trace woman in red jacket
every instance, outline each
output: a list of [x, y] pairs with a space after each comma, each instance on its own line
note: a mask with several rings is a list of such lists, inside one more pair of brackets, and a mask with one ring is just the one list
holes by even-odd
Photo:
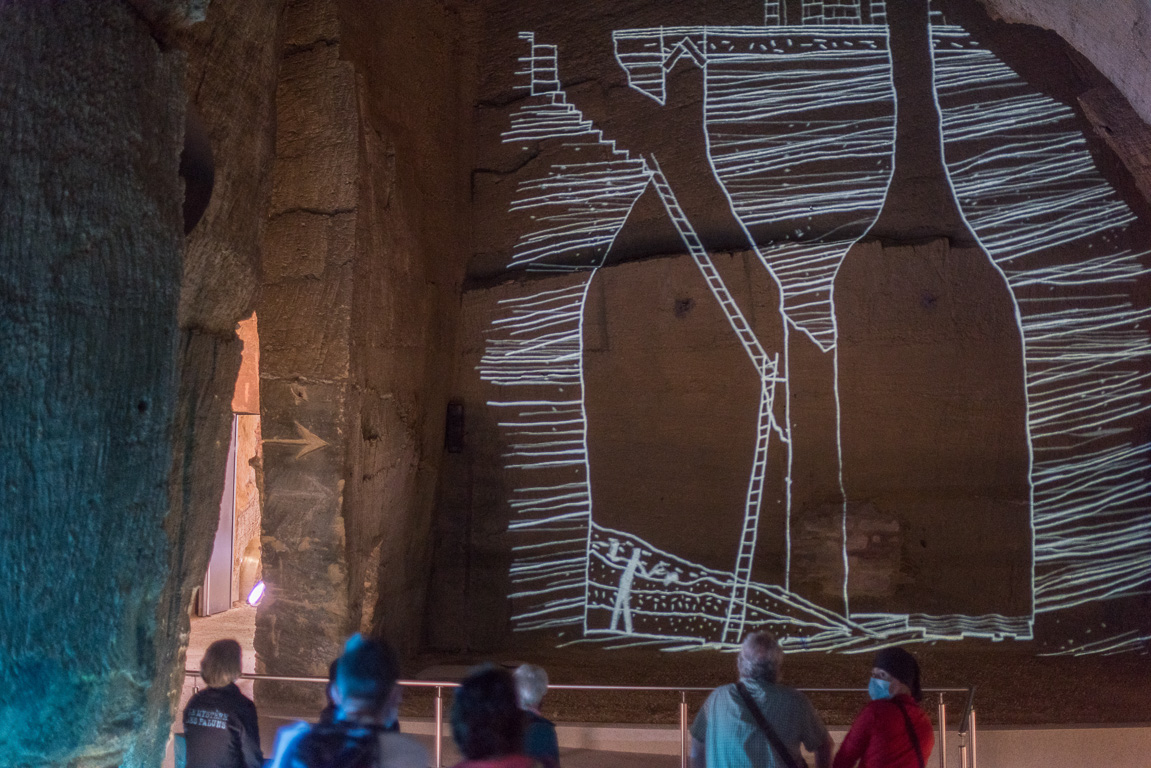
[[876, 656], [869, 686], [871, 701], [856, 718], [835, 757], [833, 768], [892, 768], [924, 768], [934, 745], [934, 732], [930, 720], [918, 703], [922, 698], [918, 663], [912, 655], [901, 648], [889, 648], [880, 651]]

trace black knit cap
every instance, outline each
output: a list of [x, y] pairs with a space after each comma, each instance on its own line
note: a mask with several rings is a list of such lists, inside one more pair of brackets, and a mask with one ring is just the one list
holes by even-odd
[[898, 647], [893, 647], [880, 650], [876, 655], [873, 666], [882, 669], [896, 679], [908, 686], [914, 699], [918, 701], [922, 701], [919, 666], [915, 658], [907, 651]]

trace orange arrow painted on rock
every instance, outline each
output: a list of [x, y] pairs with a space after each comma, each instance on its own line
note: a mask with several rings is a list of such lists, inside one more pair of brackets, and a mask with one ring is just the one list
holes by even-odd
[[297, 445], [301, 446], [294, 458], [298, 459], [314, 451], [329, 445], [329, 443], [316, 435], [298, 422], [294, 422], [300, 438], [296, 439], [283, 438], [265, 439], [261, 442], [268, 444]]

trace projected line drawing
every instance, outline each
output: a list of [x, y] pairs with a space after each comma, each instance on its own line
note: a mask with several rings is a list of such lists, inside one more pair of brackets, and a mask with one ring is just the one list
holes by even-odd
[[759, 524], [760, 504], [763, 496], [769, 441], [774, 430], [785, 443], [790, 439], [774, 417], [774, 405], [776, 384], [785, 380], [780, 375], [778, 355], [768, 355], [736, 303], [675, 197], [657, 162], [653, 157], [652, 182], [689, 253], [706, 280], [708, 286], [751, 361], [759, 378], [761, 391], [754, 454], [734, 575], [734, 583], [729, 601], [723, 632], [723, 640], [736, 643], [742, 638], [746, 612], [747, 587], [750, 582]]
[[[1032, 515], [1035, 534], [1034, 611], [1053, 612], [1095, 600], [1148, 590], [1151, 579], [1151, 502], [1150, 444], [1135, 441], [1128, 419], [1151, 408], [1146, 385], [1151, 338], [1140, 326], [1151, 314], [1133, 305], [1128, 292], [1135, 280], [1149, 273], [1143, 266], [1151, 251], [1131, 247], [1123, 233], [1136, 219], [1095, 168], [1071, 109], [1034, 91], [957, 25], [936, 24], [932, 27], [938, 97], [942, 113], [945, 157], [952, 182], [968, 221], [1002, 269], [1018, 297], [1025, 345], [1030, 428], [1035, 450]], [[1047, 253], [1075, 261], [1041, 259]]]
[[530, 52], [518, 61], [529, 99], [513, 114], [511, 126], [502, 139], [509, 144], [549, 140], [562, 143], [572, 162], [551, 168], [547, 176], [523, 183], [513, 210], [532, 212], [539, 225], [517, 242], [511, 266], [567, 275], [565, 285], [506, 300], [504, 317], [496, 320], [480, 366], [481, 377], [495, 385], [533, 393], [531, 397], [489, 403], [501, 413], [499, 424], [509, 437], [508, 467], [524, 478], [511, 496], [512, 530], [523, 534], [525, 542], [516, 546], [511, 574], [517, 590], [511, 598], [531, 603], [531, 608], [516, 615], [519, 630], [578, 626], [586, 633], [586, 595], [592, 536], [592, 495], [588, 484], [587, 423], [583, 396], [582, 321], [589, 281], [649, 180], [646, 164], [608, 141], [567, 99], [559, 84], [556, 46], [537, 43], [533, 33], [520, 34]]
[[[677, 27], [615, 32], [615, 54], [632, 87], [661, 104], [666, 101], [667, 73], [685, 56], [704, 69], [704, 103], [708, 161], [759, 260], [781, 289], [781, 311], [790, 327], [805, 333], [826, 353], [834, 347], [835, 323], [830, 303], [831, 283], [841, 258], [870, 227], [881, 207], [890, 181], [894, 135], [893, 90], [884, 26], [827, 27], [765, 31], [757, 28], [711, 28]], [[750, 573], [759, 521], [755, 506], [748, 504], [735, 570], [737, 589], [725, 639], [735, 641], [743, 628], [738, 598]], [[669, 212], [693, 258], [699, 242], [681, 223], [687, 220], [668, 203]], [[780, 221], [796, 222], [793, 233], [765, 235], [758, 230], [764, 226], [782, 229]], [[761, 466], [764, 409], [771, 406], [766, 397], [760, 406], [761, 430], [754, 466]], [[786, 534], [785, 589], [790, 577], [790, 522]], [[764, 371], [765, 395], [776, 386]], [[788, 366], [784, 363], [781, 383], [786, 387]]]
[[[867, 231], [881, 207], [890, 178], [894, 136], [893, 93], [885, 27], [876, 25], [783, 28], [779, 29], [673, 27], [615, 32], [615, 54], [632, 87], [662, 104], [666, 101], [666, 74], [685, 55], [706, 66], [707, 99], [705, 104], [710, 164], [726, 189], [731, 205], [784, 290], [784, 311], [790, 322], [826, 351], [834, 347], [834, 323], [830, 307], [831, 280], [842, 255]], [[796, 230], [793, 237], [757, 236], [757, 229], [768, 226], [780, 228], [785, 221]]]
[[[529, 97], [513, 109], [503, 141], [511, 146], [550, 142], [549, 166], [519, 183], [511, 211], [531, 215], [507, 266], [543, 275], [536, 287], [501, 301], [479, 368], [480, 377], [508, 395], [490, 401], [507, 442], [505, 466], [512, 474], [514, 624], [517, 631], [572, 629], [576, 637], [617, 647], [649, 643], [669, 650], [709, 647], [732, 648], [749, 624], [772, 626], [788, 650], [859, 652], [903, 641], [1033, 637], [1033, 616], [852, 612], [847, 601], [847, 548], [843, 543], [845, 611], [831, 611], [790, 590], [791, 535], [788, 527], [785, 583], [759, 584], [752, 577], [770, 436], [791, 450], [790, 419], [778, 420], [775, 404], [790, 388], [787, 350], [765, 350], [703, 245], [654, 154], [641, 156], [617, 145], [569, 102], [561, 82], [558, 50], [522, 32], [528, 50], [517, 72]], [[1018, 312], [1023, 339], [1034, 548], [1033, 611], [1061, 611], [1094, 600], [1146, 592], [1151, 581], [1151, 447], [1131, 432], [1130, 419], [1151, 410], [1147, 387], [1151, 339], [1142, 328], [1151, 311], [1134, 305], [1129, 294], [1151, 252], [1132, 245], [1125, 233], [1135, 217], [1095, 169], [1071, 110], [1034, 90], [963, 31], [931, 12], [936, 97], [942, 116], [942, 147], [950, 184], [965, 219], [1006, 279]], [[707, 159], [759, 261], [780, 288], [780, 311], [790, 332], [806, 335], [824, 354], [835, 354], [837, 334], [831, 282], [845, 254], [871, 227], [888, 194], [893, 162], [895, 99], [883, 2], [803, 3], [804, 23], [786, 26], [784, 3], [764, 2], [765, 27], [668, 27], [614, 32], [614, 54], [631, 87], [664, 105], [669, 71], [685, 58], [703, 69]], [[737, 551], [730, 570], [706, 567], [626, 531], [597, 524], [589, 463], [583, 329], [590, 285], [641, 196], [652, 189], [761, 381], [755, 443]], [[1116, 653], [1144, 649], [1146, 637], [1130, 633], [1054, 653]]]
[[1079, 644], [1068, 642], [1067, 647], [1058, 651], [1037, 653], [1038, 656], [1077, 656], [1100, 655], [1108, 656], [1123, 653], [1137, 652], [1147, 656], [1149, 644], [1151, 644], [1151, 635], [1140, 635], [1135, 629], [1114, 636], [1093, 641], [1084, 642]]
[[[728, 577], [726, 603], [719, 635], [724, 642], [736, 642], [742, 633], [749, 602], [750, 572], [755, 543], [757, 503], [762, 491], [762, 474], [768, 433], [774, 431], [785, 440], [785, 433], [772, 414], [775, 385], [780, 381], [778, 356], [769, 357], [755, 338], [692, 229], [653, 158], [654, 168], [629, 166], [628, 178], [635, 183], [637, 170], [648, 175], [685, 244], [760, 375], [762, 383], [757, 449], [748, 491], [748, 501], [735, 572]], [[590, 194], [581, 174], [590, 164], [584, 163], [557, 169], [558, 173], [573, 183], [566, 190], [553, 173], [546, 177], [549, 195], [536, 195], [537, 185], [526, 183], [516, 207], [539, 209], [552, 205], [570, 205], [553, 221], [541, 216], [542, 225], [522, 238], [513, 257], [512, 265], [528, 265], [532, 269], [594, 270], [602, 260], [602, 250], [596, 250], [594, 239], [599, 236], [601, 249], [627, 217], [624, 209], [635, 201], [621, 198], [616, 218], [605, 217], [597, 209], [592, 220], [578, 229], [570, 225], [586, 210], [580, 207], [581, 195]], [[539, 139], [541, 128], [554, 138], [582, 135], [616, 155], [620, 153], [571, 107], [556, 86], [555, 48], [535, 44], [533, 36], [523, 35], [533, 46], [522, 74], [527, 76], [533, 95], [546, 97], [547, 101], [517, 113], [504, 141]], [[542, 348], [558, 346], [561, 338], [568, 339], [567, 353], [580, 342], [578, 337], [558, 331], [538, 344], [525, 345], [517, 338], [493, 339], [481, 368], [483, 378], [503, 385], [548, 383], [557, 375], [551, 371], [533, 374], [523, 370], [548, 359], [539, 355]], [[528, 296], [504, 321], [504, 326], [522, 331], [529, 320], [540, 323], [551, 307], [545, 301], [561, 302], [587, 286], [586, 280], [558, 298]], [[532, 628], [573, 623], [570, 618], [560, 618], [573, 603], [569, 600], [553, 600], [541, 611], [533, 612], [529, 619]], [[533, 545], [531, 560], [517, 561], [512, 573], [528, 582], [550, 572], [546, 554], [536, 554], [542, 545]], [[617, 628], [621, 616], [628, 616], [634, 572], [620, 574], [610, 627]], [[557, 524], [560, 520], [553, 516], [512, 523], [513, 530], [528, 525], [536, 529]], [[586, 486], [586, 471], [571, 504], [590, 506], [590, 491]], [[561, 325], [573, 330], [574, 323], [556, 313], [547, 322], [554, 329]], [[557, 464], [538, 460], [532, 464], [510, 463], [517, 469], [544, 468]], [[691, 36], [699, 30], [688, 30], [689, 37], [678, 50], [694, 57]], [[532, 511], [532, 501], [515, 500], [513, 509]], [[556, 561], [577, 567], [573, 551]], [[577, 377], [573, 368], [564, 368], [567, 384], [571, 385]], [[615, 188], [621, 189], [620, 178], [607, 171], [600, 179], [614, 178]], [[517, 598], [533, 596], [539, 592], [527, 589], [516, 593]], [[530, 424], [523, 422], [501, 422], [516, 430]], [[589, 554], [597, 540], [594, 524], [589, 539]], [[818, 41], [804, 41], [801, 45], [818, 51]], [[882, 201], [878, 194], [870, 210], [872, 217]], [[564, 517], [568, 521], [581, 516], [585, 507]], [[586, 421], [577, 432], [579, 438], [586, 439]], [[880, 175], [877, 186], [882, 188], [887, 182], [887, 173]], [[520, 407], [518, 402], [498, 403], [500, 407]], [[548, 595], [565, 589], [552, 583]], [[628, 191], [637, 198], [640, 191], [637, 184]], [[509, 454], [509, 462], [517, 462], [518, 450]], [[858, 224], [861, 232], [871, 221], [866, 219]], [[890, 167], [890, 148], [883, 156]], [[836, 245], [842, 252], [851, 243]], [[891, 126], [887, 126], [887, 137], [890, 144]], [[851, 635], [841, 628], [836, 635]], [[557, 229], [563, 234], [555, 241]], [[567, 539], [569, 547], [576, 539]], [[699, 640], [710, 640], [705, 634]]]

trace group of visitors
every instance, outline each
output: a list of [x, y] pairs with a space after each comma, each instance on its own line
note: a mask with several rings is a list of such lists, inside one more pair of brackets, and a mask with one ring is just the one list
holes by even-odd
[[[713, 690], [691, 726], [691, 763], [694, 768], [799, 768], [804, 765], [800, 745], [814, 754], [817, 768], [924, 768], [934, 745], [932, 724], [918, 703], [922, 698], [918, 665], [913, 655], [900, 648], [882, 649], [875, 658], [869, 688], [870, 702], [855, 720], [837, 752], [825, 726], [808, 699], [799, 690], [780, 684], [782, 650], [772, 633], [760, 629], [743, 639], [737, 661], [739, 681]], [[428, 768], [431, 764], [426, 748], [410, 735], [399, 733], [398, 716], [401, 694], [398, 660], [387, 644], [355, 634], [329, 670], [328, 705], [315, 724], [302, 722], [280, 729], [268, 768]], [[452, 735], [464, 759], [455, 768], [559, 768], [558, 743], [554, 725], [540, 714], [539, 705], [547, 689], [547, 673], [535, 665], [522, 665], [512, 672], [492, 664], [475, 668], [455, 691], [450, 719]], [[193, 695], [183, 712], [188, 768], [260, 768], [264, 765], [254, 704], [234, 685], [241, 671], [241, 649], [234, 640], [219, 640], [208, 647], [200, 671], [208, 688]]]
[[[184, 710], [186, 768], [308, 768], [428, 768], [432, 765], [427, 751], [417, 739], [399, 732], [398, 713], [401, 697], [398, 662], [388, 644], [356, 634], [346, 644], [343, 653], [329, 668], [328, 703], [315, 724], [301, 722], [279, 729], [273, 756], [266, 763], [261, 752], [255, 705], [234, 685], [241, 673], [241, 649], [234, 640], [221, 640], [209, 645], [201, 664], [201, 676], [208, 687], [192, 696]], [[512, 672], [490, 664], [476, 668], [455, 691], [450, 719], [453, 737], [464, 759], [455, 768], [559, 768], [558, 742], [554, 725], [540, 714], [539, 705], [547, 689], [547, 673], [536, 665], [524, 664]]]

